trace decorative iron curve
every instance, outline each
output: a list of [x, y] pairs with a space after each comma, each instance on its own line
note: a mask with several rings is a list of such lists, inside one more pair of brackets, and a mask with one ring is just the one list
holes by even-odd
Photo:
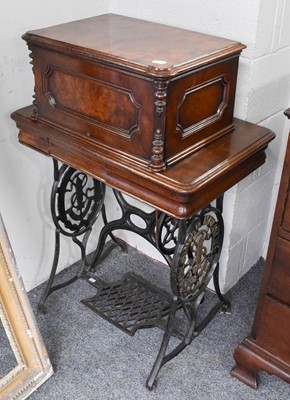
[[58, 170], [58, 176], [56, 180], [52, 191], [51, 204], [52, 217], [56, 226], [63, 235], [70, 236], [77, 236], [82, 234], [88, 230], [93, 224], [97, 218], [103, 205], [105, 190], [104, 185], [100, 182], [83, 173], [65, 165]]
[[178, 241], [178, 219], [172, 217], [164, 213], [160, 213], [158, 220], [158, 248], [161, 253], [168, 255], [173, 255]]
[[211, 278], [217, 264], [221, 249], [223, 234], [223, 226], [221, 214], [219, 210], [210, 206], [203, 210], [199, 215], [195, 216], [188, 226], [186, 239], [179, 254], [176, 275], [176, 288], [180, 298], [184, 300], [192, 300], [196, 298], [200, 292], [204, 290]]

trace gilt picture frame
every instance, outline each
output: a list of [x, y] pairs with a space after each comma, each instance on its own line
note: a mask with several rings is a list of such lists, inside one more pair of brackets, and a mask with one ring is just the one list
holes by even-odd
[[25, 399], [49, 378], [54, 373], [43, 341], [36, 322], [21, 276], [17, 267], [15, 259], [5, 228], [2, 218], [0, 213], [0, 317], [9, 343], [15, 357], [13, 362], [14, 368], [3, 376], [0, 377], [0, 396], [1, 400], [21, 400]]

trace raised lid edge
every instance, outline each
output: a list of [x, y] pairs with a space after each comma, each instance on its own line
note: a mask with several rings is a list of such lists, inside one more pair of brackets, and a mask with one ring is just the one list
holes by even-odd
[[[190, 70], [198, 68], [206, 64], [223, 59], [227, 57], [240, 54], [247, 46], [239, 42], [224, 38], [219, 37], [219, 38], [229, 42], [229, 45], [220, 50], [200, 57], [167, 67], [146, 65], [128, 60], [119, 56], [88, 48], [76, 45], [72, 45], [68, 47], [66, 42], [41, 36], [41, 35], [37, 33], [50, 28], [73, 23], [83, 20], [75, 20], [70, 22], [59, 24], [53, 26], [35, 30], [28, 31], [22, 35], [22, 39], [26, 41], [28, 45], [41, 45], [42, 48], [53, 49], [65, 54], [76, 55], [86, 58], [88, 57], [94, 60], [113, 64], [119, 66], [124, 66], [153, 76], [162, 77], [171, 77]], [[150, 21], [138, 19], [142, 21], [153, 24], [167, 26], [173, 28], [195, 33], [194, 31], [164, 24], [157, 23]], [[112, 14], [102, 14], [101, 16], [111, 16], [122, 17], [131, 20], [138, 20], [137, 18], [127, 17], [122, 15]], [[215, 36], [206, 33], [196, 32], [206, 37]], [[83, 21], [95, 18], [99, 16], [94, 17], [86, 18]]]

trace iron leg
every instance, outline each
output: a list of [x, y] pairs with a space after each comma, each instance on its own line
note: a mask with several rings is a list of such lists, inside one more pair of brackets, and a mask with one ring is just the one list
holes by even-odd
[[156, 383], [156, 378], [159, 371], [163, 364], [164, 359], [169, 342], [172, 334], [172, 330], [175, 319], [177, 308], [177, 301], [179, 300], [175, 296], [172, 300], [171, 308], [170, 313], [167, 324], [166, 330], [164, 334], [161, 346], [159, 352], [152, 369], [148, 378], [146, 382], [146, 386], [149, 390], [153, 390], [154, 386]]
[[53, 284], [58, 264], [60, 248], [60, 233], [58, 229], [56, 229], [55, 232], [55, 246], [54, 257], [51, 272], [44, 291], [38, 304], [38, 310], [43, 313], [47, 312], [44, 305], [47, 298], [51, 292], [51, 288]]
[[53, 158], [54, 174], [54, 180], [51, 193], [51, 213], [55, 228], [55, 246], [54, 257], [50, 275], [45, 289], [38, 304], [38, 310], [45, 313], [45, 302], [50, 294], [54, 291], [64, 287], [76, 281], [82, 273], [80, 273], [63, 283], [53, 286], [59, 259], [61, 235], [69, 237], [81, 248], [82, 272], [88, 263], [86, 255], [86, 245], [93, 226], [104, 206], [105, 186], [101, 183], [78, 171], [73, 168], [63, 164], [59, 167], [58, 161]]

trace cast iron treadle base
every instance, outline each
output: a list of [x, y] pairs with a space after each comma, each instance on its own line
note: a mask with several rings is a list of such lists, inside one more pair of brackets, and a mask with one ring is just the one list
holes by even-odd
[[171, 296], [164, 291], [154, 286], [141, 277], [132, 273], [128, 273], [123, 276], [121, 280], [113, 283], [105, 283], [98, 287], [98, 292], [94, 297], [81, 300], [81, 302], [108, 321], [128, 334], [133, 336], [138, 329], [156, 326], [163, 328], [162, 324], [160, 324], [161, 319], [169, 314], [171, 302]]

